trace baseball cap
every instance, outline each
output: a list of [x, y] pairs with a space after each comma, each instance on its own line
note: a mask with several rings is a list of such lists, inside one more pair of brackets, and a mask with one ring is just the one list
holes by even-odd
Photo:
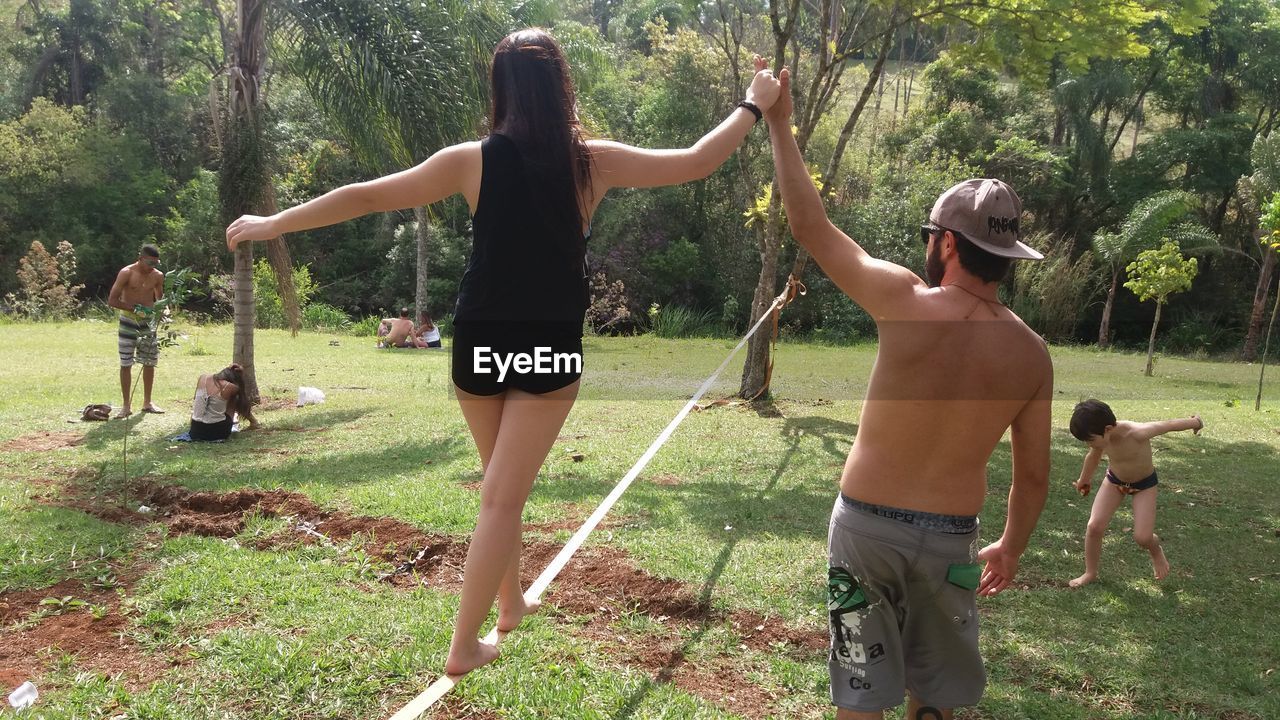
[[1021, 201], [1012, 188], [1000, 179], [969, 179], [953, 186], [940, 196], [930, 212], [929, 219], [931, 223], [958, 233], [986, 252], [1003, 257], [1039, 260], [1044, 256], [1019, 240]]

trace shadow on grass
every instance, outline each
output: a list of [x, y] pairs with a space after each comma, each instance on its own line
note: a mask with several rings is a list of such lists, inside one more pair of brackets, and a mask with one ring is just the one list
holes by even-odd
[[119, 447], [126, 433], [133, 436], [146, 415], [140, 412], [124, 419], [113, 419], [96, 424], [84, 434], [84, 447], [91, 449], [100, 449], [112, 443]]
[[801, 417], [785, 417], [782, 435], [796, 443], [800, 437], [807, 435], [819, 438], [824, 451], [834, 458], [842, 462], [847, 458], [850, 449], [859, 429], [858, 424], [841, 421], [826, 417], [816, 415]]
[[[1019, 588], [991, 601], [979, 601], [985, 611], [984, 652], [994, 683], [1021, 688], [1026, 703], [1053, 697], [1069, 698], [1091, 717], [1216, 717], [1256, 718], [1277, 716], [1276, 681], [1265, 673], [1280, 661], [1277, 646], [1262, 639], [1273, 633], [1265, 614], [1255, 610], [1280, 602], [1280, 574], [1274, 560], [1279, 542], [1265, 519], [1275, 497], [1259, 486], [1259, 479], [1275, 474], [1277, 449], [1264, 443], [1177, 434], [1156, 440], [1155, 466], [1162, 476], [1157, 502], [1156, 528], [1172, 564], [1172, 574], [1159, 584], [1152, 580], [1149, 556], [1130, 538], [1131, 503], [1125, 502], [1110, 524], [1103, 549], [1100, 581], [1085, 588], [1069, 591], [1065, 582], [1083, 569], [1083, 537], [1094, 496], [1079, 498], [1070, 487], [1083, 462], [1084, 447], [1059, 428], [1054, 430], [1049, 498], [1015, 584]], [[1003, 496], [1009, 489], [1009, 444], [1004, 442], [993, 455], [987, 526], [997, 532], [1004, 517]], [[993, 701], [1000, 712], [1026, 712], [1029, 707], [1004, 707]], [[1105, 657], [1105, 663], [1085, 663], [1081, 657]], [[1103, 480], [1101, 467], [1093, 478], [1095, 490]]]
[[[688, 635], [678, 650], [670, 654], [670, 661], [651, 678], [646, 678], [644, 682], [628, 696], [622, 706], [613, 716], [614, 720], [624, 720], [634, 717], [646, 697], [661, 683], [660, 678], [672, 678], [678, 666], [690, 652], [716, 625], [706, 616], [692, 633]], [[799, 449], [804, 433], [796, 431], [798, 426], [784, 422], [783, 435], [788, 438], [789, 443], [768, 481], [747, 502], [749, 506], [757, 506], [774, 491]], [[708, 605], [739, 542], [743, 539], [750, 536], [751, 532], [735, 532], [723, 545], [702, 585], [698, 595], [699, 605]], [[810, 423], [815, 427], [824, 426], [849, 426], [850, 424], [822, 418], [807, 418], [802, 420], [823, 421]], [[690, 514], [705, 520], [715, 512], [696, 511]], [[707, 509], [716, 505], [722, 507], [726, 502], [722, 495], [710, 499], [716, 500]], [[727, 486], [740, 490], [741, 485], [716, 483], [710, 490]], [[832, 496], [829, 492], [825, 494], [827, 506], [831, 503]], [[776, 529], [767, 524], [761, 524], [758, 529]], [[780, 505], [795, 507], [794, 503], [775, 502]], [[821, 533], [825, 535], [825, 522], [819, 524]]]
[[[162, 482], [182, 485], [197, 490], [223, 491], [243, 487], [295, 488], [311, 484], [350, 485], [422, 470], [428, 464], [445, 464], [472, 450], [467, 437], [447, 436], [427, 442], [411, 441], [376, 445], [354, 452], [327, 452], [329, 447], [341, 448], [343, 443], [330, 439], [347, 431], [345, 425], [371, 412], [364, 409], [334, 409], [303, 413], [287, 418], [267, 418], [265, 428], [236, 434], [226, 443], [174, 443], [170, 433], [145, 439], [131, 437], [129, 452], [129, 473], [134, 476], [145, 468], [157, 468]], [[112, 437], [110, 427], [100, 430], [100, 443], [119, 439], [122, 435]], [[108, 462], [118, 467], [118, 458]]]

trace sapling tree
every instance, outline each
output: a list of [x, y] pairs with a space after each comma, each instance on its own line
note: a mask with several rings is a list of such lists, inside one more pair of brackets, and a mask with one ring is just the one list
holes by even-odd
[[1198, 273], [1198, 261], [1194, 258], [1184, 258], [1177, 243], [1167, 240], [1160, 248], [1148, 250], [1139, 253], [1136, 260], [1128, 265], [1126, 269], [1129, 279], [1124, 285], [1137, 295], [1142, 302], [1152, 300], [1156, 301], [1156, 311], [1150, 335], [1145, 375], [1152, 376], [1155, 338], [1163, 307], [1170, 295], [1190, 289], [1192, 282]]

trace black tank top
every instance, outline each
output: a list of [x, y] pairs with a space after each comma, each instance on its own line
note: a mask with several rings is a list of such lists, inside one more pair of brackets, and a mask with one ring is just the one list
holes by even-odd
[[509, 321], [567, 323], [581, 327], [588, 303], [589, 294], [584, 251], [579, 243], [555, 236], [547, 226], [534, 203], [518, 147], [510, 138], [494, 132], [482, 141], [482, 177], [478, 203], [473, 220], [473, 248], [462, 279], [455, 311], [454, 322], [496, 322]]

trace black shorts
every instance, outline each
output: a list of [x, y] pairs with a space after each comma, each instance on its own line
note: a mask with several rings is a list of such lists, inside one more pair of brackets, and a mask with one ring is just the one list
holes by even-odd
[[543, 394], [564, 388], [581, 378], [583, 364], [582, 331], [579, 323], [513, 323], [463, 322], [455, 324], [452, 343], [451, 364], [452, 381], [459, 390], [476, 395], [497, 395], [508, 389], [515, 389], [534, 394]]
[[193, 441], [215, 441], [228, 439], [231, 435], [233, 423], [231, 418], [227, 418], [217, 423], [206, 423], [192, 419], [190, 424], [189, 435]]

